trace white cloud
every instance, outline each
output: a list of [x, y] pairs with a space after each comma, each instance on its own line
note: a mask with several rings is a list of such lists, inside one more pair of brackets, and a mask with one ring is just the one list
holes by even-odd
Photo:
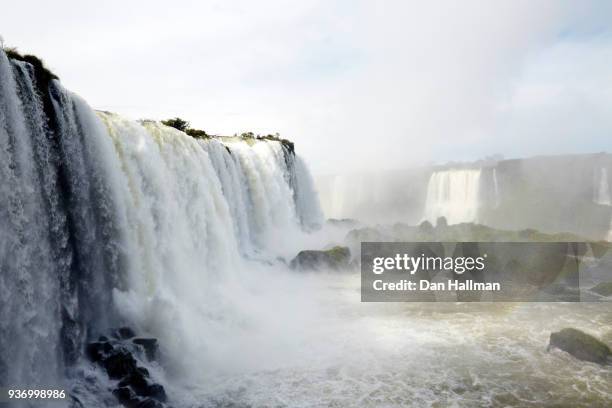
[[605, 3], [502, 1], [437, 2], [371, 1], [191, 1], [116, 1], [93, 3], [76, 1], [16, 2], [3, 8], [0, 26], [7, 43], [42, 56], [70, 88], [87, 99], [92, 106], [136, 117], [162, 118], [178, 115], [209, 131], [227, 134], [247, 130], [280, 133], [296, 141], [299, 149], [317, 173], [409, 166], [432, 160], [473, 159], [497, 152], [514, 155], [610, 149], [604, 136], [612, 130], [610, 110], [612, 84], [608, 67], [612, 65], [612, 41], [606, 24], [612, 17], [612, 7]]

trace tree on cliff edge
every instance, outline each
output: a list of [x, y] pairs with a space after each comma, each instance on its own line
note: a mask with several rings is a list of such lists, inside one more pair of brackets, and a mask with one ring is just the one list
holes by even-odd
[[161, 121], [162, 124], [172, 127], [184, 132], [189, 128], [190, 123], [178, 117], [177, 117], [170, 119]]

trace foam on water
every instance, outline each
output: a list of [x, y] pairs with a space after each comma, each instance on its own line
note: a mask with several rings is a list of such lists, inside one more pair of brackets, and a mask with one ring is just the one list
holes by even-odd
[[[324, 407], [330, 406], [401, 407], [457, 406], [462, 407], [515, 406], [535, 407], [553, 405], [561, 401], [570, 406], [604, 406], [612, 401], [612, 391], [609, 387], [612, 373], [608, 368], [581, 362], [558, 350], [546, 351], [550, 333], [564, 327], [577, 326], [609, 342], [612, 338], [609, 330], [612, 313], [604, 304], [374, 304], [359, 303], [359, 277], [324, 275], [315, 283], [317, 291], [315, 296], [321, 307], [304, 324], [316, 323], [300, 337], [296, 337], [292, 353], [283, 353], [283, 363], [272, 361], [260, 365], [260, 370], [218, 375], [197, 393], [196, 401], [222, 406], [231, 403], [239, 406]], [[281, 315], [281, 321], [290, 319]]]

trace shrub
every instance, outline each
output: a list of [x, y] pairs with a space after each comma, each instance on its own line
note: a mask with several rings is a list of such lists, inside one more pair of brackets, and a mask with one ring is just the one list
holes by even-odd
[[166, 119], [168, 120], [162, 120], [161, 123], [167, 126], [169, 126], [184, 132], [189, 128], [190, 123], [178, 117], [174, 117], [176, 118]]
[[279, 133], [274, 134], [276, 135], [271, 135], [271, 134], [264, 136], [257, 136], [258, 141], [259, 140], [269, 140], [276, 141], [280, 143], [290, 151], [288, 152], [294, 153], [295, 151], [294, 147], [294, 143], [287, 139], [285, 139], [281, 138]]
[[186, 134], [195, 138], [200, 138], [205, 139], [210, 138], [210, 134], [209, 136], [204, 130], [189, 128], [185, 130]]

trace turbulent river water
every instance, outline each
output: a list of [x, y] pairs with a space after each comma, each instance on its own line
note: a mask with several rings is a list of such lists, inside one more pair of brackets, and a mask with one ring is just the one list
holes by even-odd
[[421, 304], [377, 304], [359, 303], [359, 278], [352, 276], [323, 275], [302, 278], [296, 283], [308, 289], [311, 298], [287, 296], [283, 301], [283, 312], [278, 314], [270, 304], [270, 319], [275, 320], [273, 330], [279, 330], [274, 337], [264, 329], [255, 328], [250, 336], [243, 339], [245, 352], [235, 357], [246, 363], [238, 372], [226, 371], [205, 380], [206, 387], [194, 387], [195, 398], [221, 406], [345, 407], [350, 406], [375, 407], [491, 407], [539, 407], [543, 406], [604, 407], [612, 403], [612, 370], [593, 364], [586, 364], [560, 351], [546, 351], [550, 333], [564, 327], [579, 327], [607, 341], [612, 341], [612, 310], [605, 304]]
[[[153, 121], [132, 121], [108, 112], [94, 112], [85, 102], [26, 62], [13, 60], [0, 53], [0, 386], [26, 387], [47, 386], [67, 388], [86, 407], [119, 405], [109, 390], [116, 384], [84, 357], [85, 343], [123, 324], [160, 341], [160, 358], [148, 367], [152, 377], [166, 388], [170, 404], [175, 407], [232, 407], [569, 406], [612, 406], [611, 369], [580, 362], [559, 351], [545, 351], [550, 332], [566, 326], [579, 327], [611, 343], [612, 310], [604, 304], [361, 304], [358, 273], [301, 274], [289, 269], [287, 263], [299, 250], [341, 243], [347, 231], [330, 225], [321, 228], [323, 218], [307, 167], [289, 144], [280, 141], [231, 138], [199, 140]], [[450, 208], [458, 221], [473, 220], [478, 173], [460, 175], [470, 195], [457, 201], [458, 192], [448, 191], [449, 175], [441, 173], [435, 180], [433, 217]]]

